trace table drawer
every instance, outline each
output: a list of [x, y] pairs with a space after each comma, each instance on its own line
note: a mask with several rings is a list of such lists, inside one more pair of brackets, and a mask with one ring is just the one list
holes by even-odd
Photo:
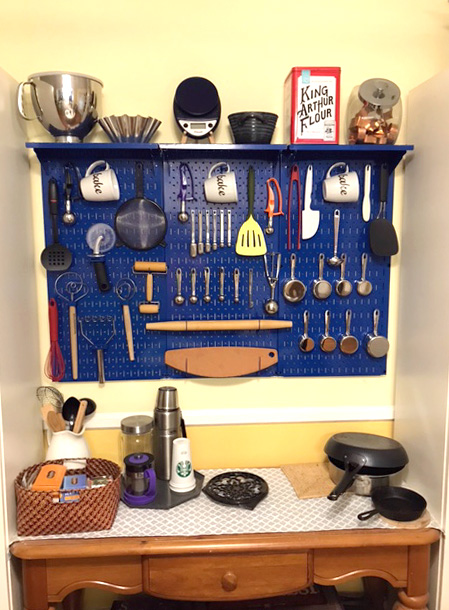
[[198, 556], [149, 559], [148, 580], [144, 574], [146, 591], [156, 596], [182, 600], [211, 601], [252, 599], [292, 593], [305, 587], [310, 583], [307, 552], [290, 554], [249, 554], [244, 556], [224, 555], [212, 557], [204, 555]]

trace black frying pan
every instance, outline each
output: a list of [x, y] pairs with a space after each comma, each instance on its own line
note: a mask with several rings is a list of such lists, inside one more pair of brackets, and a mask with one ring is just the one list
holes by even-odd
[[354, 433], [339, 433], [334, 435], [327, 441], [324, 450], [331, 462], [344, 471], [344, 476], [328, 496], [329, 500], [335, 501], [349, 488], [357, 474], [380, 476], [386, 476], [400, 471], [408, 462], [408, 456], [402, 445], [394, 439], [378, 435], [352, 432]]
[[115, 230], [117, 235], [123, 244], [132, 249], [142, 251], [151, 249], [162, 243], [167, 230], [167, 220], [164, 212], [157, 203], [144, 197], [144, 181], [143, 164], [137, 161], [135, 170], [136, 196], [122, 204], [118, 210], [115, 217]]
[[402, 522], [413, 521], [421, 517], [425, 510], [427, 505], [426, 500], [419, 494], [409, 489], [398, 487], [391, 487], [388, 486], [375, 489], [372, 494], [372, 501], [375, 509], [361, 513], [357, 516], [359, 520], [365, 521], [377, 514], [380, 514], [388, 519]]

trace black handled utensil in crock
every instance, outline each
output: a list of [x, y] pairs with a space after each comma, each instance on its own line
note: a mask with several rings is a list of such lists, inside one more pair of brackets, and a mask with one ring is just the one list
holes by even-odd
[[391, 256], [397, 254], [399, 249], [397, 234], [393, 225], [385, 216], [385, 212], [387, 200], [389, 175], [388, 170], [388, 165], [384, 163], [381, 167], [380, 182], [380, 207], [378, 217], [370, 223], [369, 234], [370, 247], [373, 253], [378, 256]]
[[330, 494], [326, 497], [330, 500], [336, 501], [351, 485], [357, 475], [378, 476], [387, 476], [400, 471], [408, 462], [408, 456], [403, 446], [397, 440], [382, 436], [364, 433], [339, 433], [332, 436], [327, 442], [324, 449], [330, 462], [342, 471], [342, 477]]
[[52, 226], [52, 233], [53, 243], [49, 245], [42, 251], [40, 259], [43, 266], [47, 271], [65, 271], [71, 266], [72, 260], [72, 254], [69, 249], [59, 243], [58, 228], [58, 193], [56, 179], [50, 178], [48, 185], [48, 200]]
[[372, 501], [375, 509], [358, 514], [357, 518], [361, 521], [366, 521], [378, 513], [389, 520], [404, 522], [413, 521], [420, 518], [424, 512], [427, 506], [426, 500], [418, 493], [406, 488], [388, 486], [375, 489], [372, 494]]
[[144, 251], [149, 250], [163, 243], [164, 238], [167, 230], [167, 221], [165, 213], [157, 203], [144, 197], [144, 177], [143, 164], [137, 161], [135, 170], [136, 196], [122, 204], [118, 210], [115, 217], [115, 228], [117, 235], [122, 243], [126, 246], [134, 250]]
[[68, 424], [69, 430], [73, 430], [79, 407], [81, 401], [86, 401], [87, 403], [85, 414], [85, 417], [87, 417], [96, 411], [96, 403], [92, 399], [86, 398], [78, 399], [72, 396], [67, 399], [64, 403], [62, 407], [62, 414], [63, 418]]

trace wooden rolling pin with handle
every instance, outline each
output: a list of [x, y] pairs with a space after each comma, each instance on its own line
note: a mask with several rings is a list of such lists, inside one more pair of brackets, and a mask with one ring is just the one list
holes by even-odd
[[273, 330], [291, 328], [293, 322], [286, 320], [275, 320], [253, 319], [231, 320], [193, 320], [173, 321], [146, 323], [146, 330], [161, 331], [231, 331], [256, 330]]

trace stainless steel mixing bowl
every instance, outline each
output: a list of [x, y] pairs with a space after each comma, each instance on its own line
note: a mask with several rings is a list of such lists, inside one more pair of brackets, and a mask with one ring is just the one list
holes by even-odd
[[[103, 84], [99, 79], [82, 74], [63, 72], [43, 72], [30, 75], [27, 81], [20, 83], [17, 95], [19, 112], [24, 119], [29, 120], [37, 119], [50, 134], [56, 138], [56, 142], [81, 142], [93, 127], [101, 110], [101, 96]], [[30, 118], [25, 112], [23, 102], [24, 89], [28, 85], [35, 116]]]

